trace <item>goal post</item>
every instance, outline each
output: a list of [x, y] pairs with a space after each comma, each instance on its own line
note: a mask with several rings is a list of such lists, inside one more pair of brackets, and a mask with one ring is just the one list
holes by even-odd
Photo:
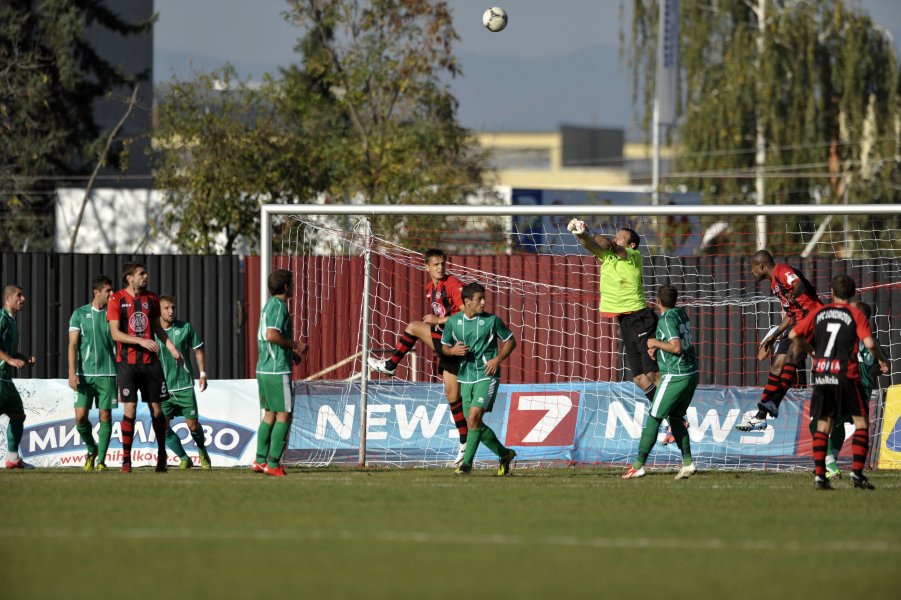
[[[306, 204], [261, 206], [261, 305], [268, 297], [267, 277], [274, 268], [294, 271], [296, 293], [289, 304], [297, 332], [311, 339], [311, 349], [298, 373], [296, 410], [286, 462], [314, 465], [342, 462], [399, 466], [446, 466], [457, 450], [456, 431], [428, 347], [417, 341], [415, 373], [409, 359], [399, 364], [395, 378], [368, 371], [367, 357], [389, 357], [406, 325], [428, 313], [423, 291], [427, 276], [420, 253], [435, 246], [448, 252], [448, 271], [465, 283], [477, 280], [487, 288], [487, 309], [505, 320], [520, 344], [505, 365], [496, 409], [486, 419], [504, 443], [516, 447], [520, 457], [530, 464], [598, 463], [623, 465], [634, 457], [648, 405], [623, 365], [616, 320], [598, 312], [598, 265], [565, 228], [570, 217], [585, 219], [594, 232], [612, 237], [621, 226], [640, 233], [646, 299], [653, 305], [659, 284], [674, 283], [691, 321], [702, 367], [701, 385], [688, 420], [696, 462], [704, 468], [808, 468], [810, 443], [806, 415], [809, 387], [790, 390], [784, 412], [767, 432], [740, 433], [733, 429], [743, 413], [755, 408], [769, 366], [754, 359], [756, 344], [782, 316], [766, 285], [752, 280], [746, 258], [757, 249], [756, 216], [768, 216], [768, 248], [777, 259], [802, 269], [825, 298], [833, 273], [846, 272], [856, 279], [863, 300], [873, 305], [873, 331], [891, 359], [901, 343], [901, 244], [899, 208], [892, 205], [806, 205], [802, 206], [710, 205], [491, 205], [391, 206]], [[679, 451], [658, 443], [648, 465], [675, 466]], [[872, 447], [877, 447], [883, 424], [874, 418]], [[299, 380], [318, 371], [328, 374], [307, 383]], [[480, 452], [476, 463], [489, 464], [492, 458]], [[897, 379], [881, 379], [882, 388]]]

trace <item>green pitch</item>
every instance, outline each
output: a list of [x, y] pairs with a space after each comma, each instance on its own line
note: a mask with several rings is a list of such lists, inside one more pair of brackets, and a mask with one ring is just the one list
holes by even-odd
[[0, 578], [4, 598], [218, 598], [390, 598], [627, 597], [654, 598], [732, 598], [897, 597], [901, 576], [901, 473], [877, 472], [871, 476], [877, 491], [852, 490], [846, 477], [834, 492], [814, 492], [810, 473], [701, 473], [686, 481], [672, 481], [673, 472], [653, 471], [643, 479], [622, 482], [617, 471], [597, 469], [519, 469], [506, 479], [478, 469], [471, 477], [454, 476], [450, 470], [329, 469], [291, 469], [287, 478], [270, 478], [242, 470], [187, 471], [158, 474], [143, 468], [130, 475], [62, 470], [0, 472]]

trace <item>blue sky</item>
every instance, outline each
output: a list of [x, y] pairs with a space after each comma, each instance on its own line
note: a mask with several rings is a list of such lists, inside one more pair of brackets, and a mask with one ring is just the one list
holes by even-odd
[[[603, 126], [627, 128], [632, 118], [629, 83], [619, 58], [620, 0], [494, 0], [508, 11], [509, 25], [502, 33], [491, 33], [481, 26], [481, 13], [491, 4], [484, 0], [449, 0], [460, 40], [454, 50], [463, 67], [463, 76], [451, 84], [460, 104], [459, 114], [462, 125], [475, 130], [532, 131], [554, 131], [562, 124]], [[283, 20], [284, 0], [154, 0], [159, 19], [155, 29], [154, 79], [158, 82], [190, 77], [195, 70], [209, 70], [229, 62], [244, 76], [258, 77], [296, 60], [294, 46], [301, 32]], [[853, 3], [867, 11], [893, 35], [896, 47], [901, 47], [901, 0], [858, 0]]]

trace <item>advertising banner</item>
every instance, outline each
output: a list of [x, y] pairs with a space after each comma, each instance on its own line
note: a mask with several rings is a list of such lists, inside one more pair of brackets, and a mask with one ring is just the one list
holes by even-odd
[[895, 385], [888, 388], [886, 398], [881, 430], [880, 435], [880, 448], [878, 462], [878, 469], [901, 469], [901, 385]]

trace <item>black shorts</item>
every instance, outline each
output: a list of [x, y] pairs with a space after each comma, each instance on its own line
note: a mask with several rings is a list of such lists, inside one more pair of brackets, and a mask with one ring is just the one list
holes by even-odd
[[631, 371], [633, 378], [645, 373], [655, 373], [659, 371], [657, 361], [649, 356], [647, 344], [648, 337], [654, 337], [658, 320], [657, 314], [649, 308], [631, 313], [619, 315], [620, 334], [624, 349], [626, 367]]
[[135, 364], [117, 363], [117, 376], [120, 402], [137, 402], [137, 395], [140, 390], [141, 399], [145, 402], [161, 402], [169, 397], [160, 361], [148, 364]]
[[436, 352], [437, 356], [437, 371], [439, 376], [446, 372], [455, 376], [458, 374], [462, 357], [447, 356], [440, 352]]
[[773, 344], [771, 350], [771, 354], [775, 356], [784, 354], [788, 354], [790, 348], [792, 344], [788, 334], [791, 329], [787, 329]]
[[[833, 375], [825, 375], [813, 373], [812, 378], [814, 384], [810, 409], [810, 415], [812, 419], [817, 420], [830, 417], [836, 420], [849, 416], [867, 416], [869, 406], [859, 379], [850, 379]], [[837, 384], [822, 384], [817, 381], [837, 381]]]

